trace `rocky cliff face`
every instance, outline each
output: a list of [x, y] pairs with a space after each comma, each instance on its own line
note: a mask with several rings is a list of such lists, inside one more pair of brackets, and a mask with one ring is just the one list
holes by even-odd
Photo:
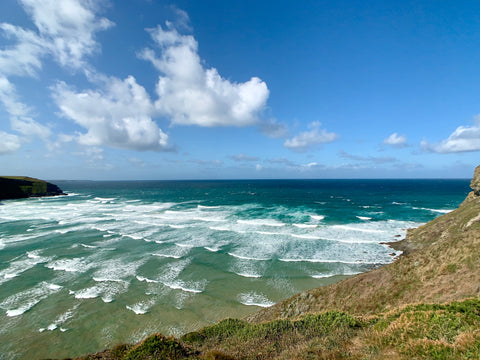
[[471, 182], [470, 187], [472, 188], [474, 195], [479, 196], [480, 196], [480, 166], [478, 166], [475, 170], [473, 178]]
[[18, 199], [32, 197], [64, 195], [64, 192], [57, 186], [51, 183], [38, 179], [27, 177], [13, 177], [7, 176], [5, 177], [0, 177], [0, 200], [13, 199]]

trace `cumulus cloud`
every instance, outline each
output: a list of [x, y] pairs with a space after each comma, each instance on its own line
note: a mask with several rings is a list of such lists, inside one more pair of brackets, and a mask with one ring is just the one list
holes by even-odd
[[139, 54], [140, 58], [150, 61], [161, 74], [157, 86], [157, 91], [159, 98], [155, 103], [156, 110], [162, 115], [170, 118], [173, 124], [194, 125], [209, 127], [218, 126], [236, 126], [241, 127], [255, 125], [259, 122], [258, 115], [264, 108], [269, 95], [267, 84], [257, 77], [253, 77], [248, 81], [241, 83], [232, 82], [221, 77], [215, 68], [205, 69], [198, 54], [198, 44], [192, 35], [182, 35], [168, 23], [165, 29], [160, 26], [148, 30], [151, 36], [162, 52], [159, 58], [152, 49], [145, 49]]
[[130, 76], [123, 80], [112, 78], [105, 79], [104, 90], [89, 90], [82, 92], [77, 92], [68, 87], [65, 83], [60, 82], [52, 89], [55, 102], [61, 110], [62, 115], [72, 120], [88, 131], [78, 135], [79, 143], [92, 146], [107, 146], [144, 151], [149, 150], [159, 151], [169, 149], [168, 142], [168, 135], [164, 133], [152, 119], [154, 107], [145, 89], [137, 83], [134, 77]]
[[438, 143], [432, 144], [425, 140], [420, 143], [423, 150], [439, 153], [452, 153], [465, 152], [480, 151], [480, 115], [477, 115], [474, 120], [474, 126], [460, 126], [446, 139]]
[[402, 135], [398, 135], [398, 133], [393, 133], [383, 141], [383, 144], [398, 148], [402, 148], [407, 146], [407, 140], [406, 136]]
[[297, 152], [304, 152], [318, 145], [332, 142], [338, 138], [338, 135], [334, 133], [328, 133], [325, 129], [321, 129], [321, 123], [317, 121], [311, 123], [308, 127], [312, 130], [302, 132], [290, 139], [287, 139], [284, 143], [284, 147], [285, 147]]
[[17, 135], [6, 133], [7, 132], [0, 131], [0, 155], [9, 154], [9, 153], [13, 153], [19, 149], [21, 145], [21, 141], [19, 137]]

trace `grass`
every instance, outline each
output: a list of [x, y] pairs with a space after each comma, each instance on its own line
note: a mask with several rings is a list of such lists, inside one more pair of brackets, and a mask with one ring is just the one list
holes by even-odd
[[350, 315], [344, 312], [336, 311], [305, 315], [295, 320], [278, 320], [257, 324], [253, 324], [237, 319], [226, 319], [213, 326], [206, 327], [197, 332], [189, 333], [177, 339], [156, 334], [152, 335], [137, 345], [123, 345], [97, 355], [92, 355], [81, 359], [142, 360], [166, 359], [170, 360], [187, 359], [219, 360], [244, 359], [295, 359], [299, 360], [320, 359], [448, 359], [480, 359], [480, 299], [476, 298], [445, 304], [421, 304], [404, 306], [381, 314], [366, 317]]

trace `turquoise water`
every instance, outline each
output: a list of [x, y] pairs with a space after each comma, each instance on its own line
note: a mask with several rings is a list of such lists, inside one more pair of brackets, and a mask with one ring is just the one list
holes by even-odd
[[23, 359], [73, 356], [101, 350], [122, 342], [134, 342], [153, 332], [179, 335], [230, 316], [241, 317], [309, 288], [321, 286], [393, 261], [397, 253], [381, 243], [403, 238], [407, 228], [416, 227], [457, 207], [469, 191], [468, 180], [280, 180], [276, 181], [56, 182], [70, 196], [4, 201], [0, 206], [0, 359]]

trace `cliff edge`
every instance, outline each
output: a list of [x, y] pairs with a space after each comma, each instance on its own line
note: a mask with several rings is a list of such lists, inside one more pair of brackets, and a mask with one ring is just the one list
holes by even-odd
[[48, 182], [34, 178], [28, 177], [2, 176], [0, 179], [0, 200], [14, 199], [18, 199], [32, 197], [52, 196], [59, 195], [65, 195], [63, 191], [58, 186]]

